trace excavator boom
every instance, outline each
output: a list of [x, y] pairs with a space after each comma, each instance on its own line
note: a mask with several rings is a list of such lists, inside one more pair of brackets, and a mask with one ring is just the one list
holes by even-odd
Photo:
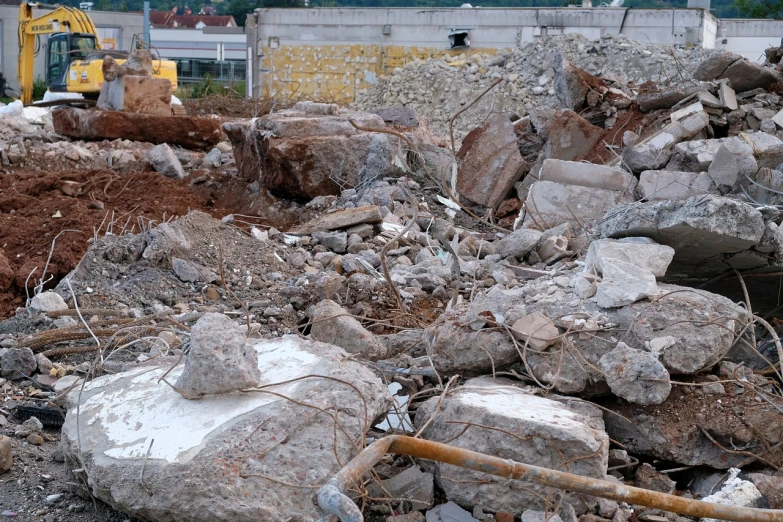
[[[18, 35], [19, 45], [18, 74], [21, 100], [25, 106], [33, 102], [33, 85], [35, 42], [39, 35], [50, 35], [47, 47], [47, 86], [50, 91], [80, 93], [86, 96], [97, 98], [104, 80], [101, 66], [104, 55], [109, 54], [122, 63], [127, 54], [117, 51], [105, 51], [101, 50], [97, 29], [89, 15], [83, 11], [67, 6], [22, 2], [20, 6]], [[152, 76], [169, 79], [173, 90], [177, 88], [176, 64], [169, 60], [153, 60]], [[33, 8], [51, 9], [38, 17], [33, 17]]]
[[[20, 5], [18, 35], [19, 41], [18, 76], [19, 80], [21, 101], [26, 105], [32, 102], [35, 38], [39, 35], [60, 32], [74, 32], [96, 35], [96, 48], [100, 48], [97, 39], [97, 30], [90, 17], [80, 10], [69, 7], [35, 3], [22, 2]], [[53, 9], [40, 16], [33, 17], [33, 7]]]

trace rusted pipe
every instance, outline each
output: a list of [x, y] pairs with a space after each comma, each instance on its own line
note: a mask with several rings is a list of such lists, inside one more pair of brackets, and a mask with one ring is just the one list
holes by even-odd
[[344, 494], [348, 487], [366, 473], [387, 453], [398, 454], [438, 461], [473, 470], [512, 479], [528, 481], [536, 484], [643, 506], [700, 518], [710, 518], [743, 522], [783, 522], [783, 510], [774, 510], [740, 507], [710, 503], [676, 496], [535, 466], [523, 464], [431, 441], [396, 435], [378, 440], [366, 448], [354, 459], [339, 471], [336, 476], [320, 489], [317, 497], [320, 507], [329, 514], [337, 515], [342, 522], [363, 522], [363, 516], [357, 506]]

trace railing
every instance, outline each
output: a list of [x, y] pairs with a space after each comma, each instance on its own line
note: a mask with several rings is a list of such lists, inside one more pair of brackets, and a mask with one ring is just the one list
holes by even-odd
[[213, 81], [230, 83], [239, 82], [244, 82], [246, 79], [246, 62], [242, 60], [219, 61], [215, 60], [195, 59], [181, 59], [171, 58], [177, 65], [178, 83], [182, 85], [202, 82], [206, 77], [210, 77]]

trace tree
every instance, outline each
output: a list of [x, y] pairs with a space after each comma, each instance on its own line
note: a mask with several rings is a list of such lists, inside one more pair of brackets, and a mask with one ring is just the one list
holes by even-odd
[[783, 19], [783, 0], [735, 0], [736, 7], [742, 15], [751, 18], [764, 18]]
[[99, 0], [96, 6], [96, 10], [103, 11], [110, 11], [111, 9], [111, 4], [110, 0]]

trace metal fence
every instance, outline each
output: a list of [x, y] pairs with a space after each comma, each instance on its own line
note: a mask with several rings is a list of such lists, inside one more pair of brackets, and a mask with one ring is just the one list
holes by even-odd
[[179, 59], [173, 58], [177, 65], [178, 83], [181, 85], [191, 84], [201, 82], [205, 77], [209, 76], [212, 80], [222, 83], [229, 83], [244, 82], [246, 79], [246, 62], [243, 60], [229, 60], [223, 61], [200, 59]]

